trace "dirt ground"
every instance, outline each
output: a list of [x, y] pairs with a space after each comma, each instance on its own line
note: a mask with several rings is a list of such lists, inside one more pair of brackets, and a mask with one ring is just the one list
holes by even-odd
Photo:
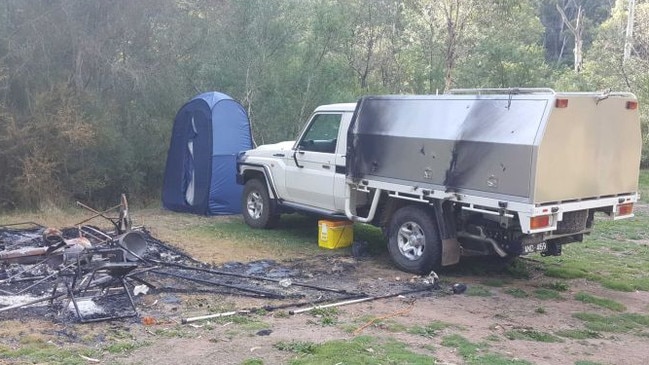
[[[489, 297], [458, 295], [436, 292], [429, 296], [399, 297], [340, 307], [336, 326], [323, 326], [311, 315], [278, 316], [271, 312], [260, 318], [272, 332], [267, 336], [255, 335], [256, 330], [242, 331], [234, 335], [229, 330], [234, 324], [228, 321], [210, 322], [198, 322], [188, 330], [187, 338], [161, 338], [152, 334], [151, 329], [135, 325], [134, 331], [155, 345], [143, 347], [124, 357], [115, 357], [116, 361], [127, 364], [154, 363], [161, 365], [174, 364], [239, 364], [250, 358], [262, 358], [265, 364], [283, 364], [296, 355], [275, 349], [272, 345], [281, 341], [309, 341], [318, 343], [334, 340], [349, 339], [358, 334], [392, 338], [408, 344], [414, 351], [429, 354], [441, 364], [464, 364], [463, 360], [454, 349], [440, 345], [443, 335], [457, 333], [474, 343], [497, 336], [498, 340], [491, 342], [489, 350], [511, 358], [527, 360], [535, 364], [570, 364], [587, 360], [604, 364], [645, 364], [649, 353], [645, 338], [622, 334], [606, 335], [596, 339], [577, 340], [567, 339], [559, 343], [550, 343], [520, 340], [509, 340], [502, 336], [507, 330], [524, 329], [553, 333], [562, 330], [584, 328], [581, 321], [571, 317], [571, 313], [589, 311], [608, 315], [610, 311], [569, 299], [577, 292], [586, 292], [596, 296], [612, 298], [626, 306], [629, 312], [648, 312], [649, 292], [620, 293], [608, 290], [584, 280], [573, 280], [563, 300], [544, 300], [532, 298], [516, 298], [504, 293], [504, 288], [488, 288], [494, 294]], [[377, 268], [371, 260], [359, 264], [346, 278], [352, 285], [369, 285], [373, 282], [389, 282], [398, 283], [409, 276], [388, 267]], [[368, 322], [368, 318], [386, 318], [404, 327], [423, 326], [434, 321], [441, 321], [452, 325], [431, 338], [425, 337], [376, 325], [354, 332]], [[535, 289], [539, 283], [525, 280], [511, 283], [507, 288], [517, 287], [527, 291]], [[453, 282], [462, 282], [470, 286], [481, 282], [480, 277], [452, 277]], [[242, 309], [253, 304], [250, 300], [234, 300]], [[544, 314], [536, 311], [541, 307], [545, 309]], [[176, 349], [162, 352], [161, 349]]]
[[[251, 359], [262, 359], [264, 364], [285, 364], [298, 354], [277, 349], [275, 345], [280, 342], [303, 341], [321, 343], [333, 340], [348, 340], [360, 335], [394, 339], [407, 344], [410, 350], [431, 356], [431, 364], [464, 364], [466, 360], [453, 348], [441, 344], [444, 335], [458, 334], [475, 343], [488, 342], [488, 352], [502, 354], [505, 358], [526, 360], [534, 364], [574, 364], [579, 361], [589, 361], [601, 364], [646, 364], [649, 353], [646, 336], [602, 332], [598, 338], [586, 339], [561, 338], [561, 342], [544, 342], [506, 338], [505, 332], [515, 329], [554, 333], [558, 331], [584, 328], [584, 323], [571, 315], [577, 312], [593, 312], [608, 316], [615, 314], [610, 310], [574, 300], [575, 293], [584, 292], [598, 297], [611, 298], [627, 307], [627, 312], [648, 314], [649, 310], [649, 292], [620, 292], [607, 289], [598, 284], [581, 279], [569, 281], [568, 290], [555, 299], [539, 299], [533, 295], [523, 298], [517, 298], [507, 293], [516, 287], [530, 294], [544, 283], [557, 282], [534, 270], [534, 261], [530, 261], [533, 276], [529, 279], [515, 279], [508, 276], [459, 274], [455, 271], [438, 273], [442, 280], [441, 289], [339, 307], [333, 323], [324, 324], [320, 318], [307, 313], [291, 315], [285, 310], [265, 311], [251, 315], [251, 324], [222, 318], [181, 324], [181, 318], [204, 315], [217, 312], [286, 304], [296, 299], [272, 300], [229, 295], [203, 295], [169, 294], [140, 296], [137, 301], [140, 317], [136, 319], [90, 324], [77, 324], [30, 318], [4, 319], [0, 329], [0, 340], [5, 346], [20, 347], [21, 338], [34, 337], [68, 348], [100, 347], [116, 332], [143, 344], [123, 353], [106, 353], [98, 360], [106, 364], [239, 364]], [[407, 289], [410, 282], [420, 283], [423, 279], [395, 270], [384, 253], [356, 261], [349, 250], [308, 257], [286, 259], [280, 253], [268, 258], [268, 253], [251, 246], [237, 248], [236, 259], [264, 257], [300, 270], [298, 281], [375, 295], [395, 293]], [[182, 243], [182, 236], [170, 235], [161, 229], [160, 234], [192, 254], [196, 259], [209, 262], [226, 261], [214, 253], [199, 242]], [[491, 294], [484, 296], [452, 293], [450, 286], [455, 283], [463, 283], [470, 287], [486, 288]], [[406, 329], [425, 325], [439, 320], [448, 326], [429, 336], [422, 336]], [[166, 212], [153, 226], [162, 227], [179, 217]], [[505, 282], [504, 286], [485, 286], [486, 279]], [[153, 324], [143, 325], [142, 318], [149, 318]], [[372, 324], [371, 319], [381, 319]]]

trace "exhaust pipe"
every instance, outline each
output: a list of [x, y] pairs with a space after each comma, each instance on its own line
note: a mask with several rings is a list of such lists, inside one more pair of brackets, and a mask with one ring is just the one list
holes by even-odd
[[496, 253], [501, 257], [507, 257], [508, 255], [500, 246], [495, 240], [486, 236], [483, 231], [482, 227], [476, 227], [479, 231], [480, 235], [476, 235], [465, 232], [457, 232], [457, 236], [461, 238], [465, 238], [482, 242], [491, 246]]

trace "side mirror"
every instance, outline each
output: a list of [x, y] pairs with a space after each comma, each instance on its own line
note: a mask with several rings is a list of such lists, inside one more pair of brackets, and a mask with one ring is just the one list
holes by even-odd
[[299, 168], [303, 168], [304, 166], [299, 164], [298, 160], [297, 159], [297, 153], [304, 154], [304, 152], [300, 150], [300, 147], [302, 146], [298, 146], [298, 148], [294, 151], [293, 156], [294, 161], [296, 166]]

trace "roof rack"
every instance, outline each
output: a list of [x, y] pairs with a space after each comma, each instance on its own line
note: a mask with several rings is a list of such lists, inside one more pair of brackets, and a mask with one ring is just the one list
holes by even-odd
[[468, 88], [464, 89], [452, 89], [447, 92], [447, 94], [506, 94], [510, 95], [515, 94], [546, 94], [555, 95], [556, 93], [553, 89], [549, 88]]

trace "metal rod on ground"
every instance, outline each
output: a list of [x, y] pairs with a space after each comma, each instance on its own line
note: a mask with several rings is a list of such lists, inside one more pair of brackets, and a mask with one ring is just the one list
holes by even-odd
[[246, 310], [242, 310], [240, 311], [235, 311], [219, 313], [209, 315], [194, 317], [187, 318], [181, 319], [181, 323], [184, 324], [207, 319], [223, 317], [236, 315], [239, 314], [247, 314], [251, 312], [252, 311]]
[[[270, 278], [258, 276], [241, 274], [218, 270], [195, 267], [190, 266], [176, 263], [171, 263], [155, 260], [150, 260], [156, 263], [165, 265], [178, 267], [183, 269], [199, 271], [221, 275], [237, 277], [242, 278], [275, 282], [279, 283], [281, 279]], [[329, 288], [308, 284], [296, 282], [292, 282], [291, 285], [296, 286], [308, 288], [317, 290], [324, 291], [332, 292], [342, 294], [354, 294], [342, 289]]]
[[194, 278], [182, 275], [159, 271], [152, 271], [152, 273], [174, 277], [187, 280], [210, 285], [222, 286], [224, 287], [252, 293], [260, 295], [266, 297], [278, 299], [283, 299], [286, 297], [284, 295], [271, 292], [248, 288], [238, 286], [219, 282], [196, 278]]
[[307, 312], [311, 311], [315, 309], [321, 309], [333, 307], [343, 306], [353, 304], [381, 299], [385, 299], [402, 295], [406, 295], [420, 292], [429, 291], [433, 289], [432, 285], [431, 287], [413, 290], [396, 293], [380, 296], [371, 296], [363, 298], [356, 299], [337, 302], [323, 305], [319, 305], [306, 308], [289, 311], [291, 315]]
[[[328, 301], [331, 299], [320, 299], [320, 300], [300, 302], [296, 303], [290, 303], [274, 306], [266, 306], [254, 308], [249, 309], [215, 314], [189, 318], [183, 319], [180, 322], [184, 324], [196, 321], [227, 316], [238, 314], [244, 314], [255, 313], [261, 311], [272, 311], [292, 307], [299, 307], [307, 305], [311, 305]], [[347, 299], [357, 298], [361, 295], [352, 295], [343, 299]]]

